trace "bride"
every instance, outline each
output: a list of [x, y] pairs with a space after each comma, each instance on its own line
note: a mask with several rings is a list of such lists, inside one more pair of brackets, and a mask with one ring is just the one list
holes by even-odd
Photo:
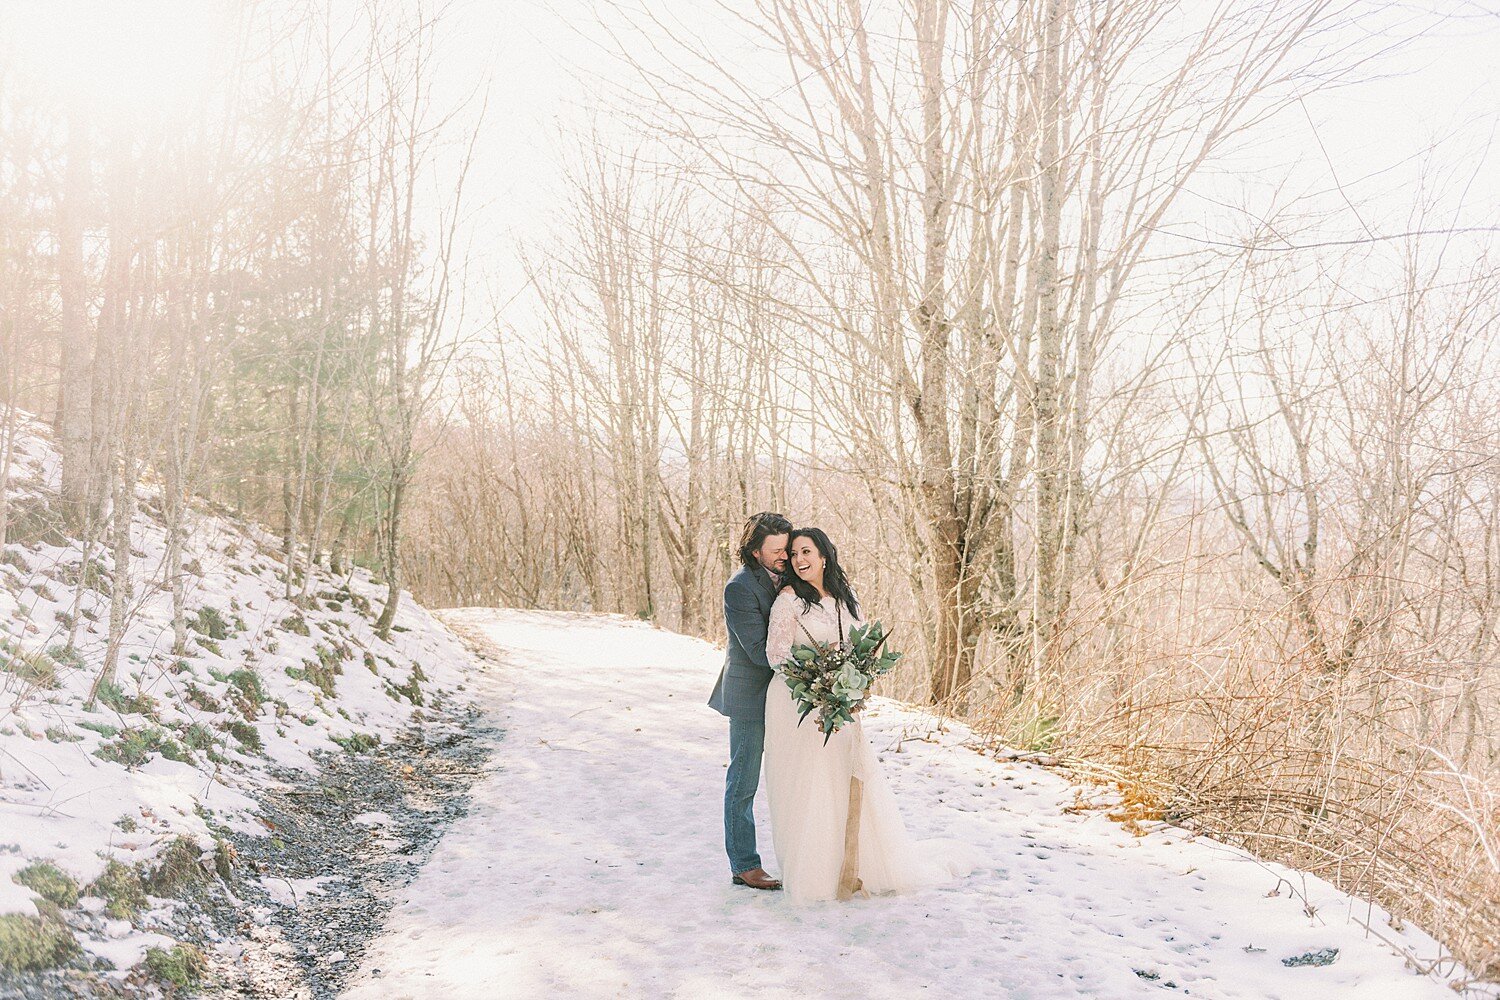
[[858, 715], [829, 738], [826, 744], [813, 715], [799, 726], [799, 714], [781, 668], [794, 644], [831, 644], [846, 639], [851, 628], [864, 623], [859, 604], [838, 562], [836, 548], [820, 528], [799, 528], [789, 535], [788, 575], [771, 609], [766, 644], [767, 657], [776, 673], [766, 691], [764, 767], [774, 847], [787, 891], [796, 900], [826, 900], [934, 886], [974, 868], [942, 841], [912, 842], [872, 747], [866, 739]]

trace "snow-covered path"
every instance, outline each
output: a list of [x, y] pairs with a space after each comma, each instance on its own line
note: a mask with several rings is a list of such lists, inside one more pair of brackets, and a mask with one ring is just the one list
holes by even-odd
[[[468, 610], [446, 613], [449, 623], [481, 631], [500, 653], [475, 692], [506, 733], [493, 758], [493, 773], [475, 785], [470, 813], [450, 829], [373, 944], [347, 996], [362, 999], [523, 997], [883, 997], [1110, 998], [1159, 997], [1435, 1000], [1455, 995], [1441, 984], [1406, 971], [1402, 959], [1349, 919], [1352, 915], [1410, 946], [1436, 949], [1421, 933], [1392, 931], [1381, 912], [1355, 902], [1318, 880], [1249, 860], [1231, 849], [1171, 829], [1136, 838], [1097, 811], [1071, 815], [1074, 786], [1037, 767], [996, 762], [957, 745], [957, 735], [897, 741], [932, 729], [924, 716], [886, 703], [866, 719], [914, 835], [956, 837], [983, 846], [989, 859], [977, 873], [953, 886], [904, 897], [797, 906], [780, 894], [731, 887], [722, 848], [721, 794], [727, 747], [727, 723], [703, 704], [722, 655], [706, 643], [618, 619], [552, 613]], [[1327, 967], [1284, 967], [1281, 959], [1337, 947], [1337, 960]], [[762, 855], [775, 873], [764, 800], [757, 807]]]

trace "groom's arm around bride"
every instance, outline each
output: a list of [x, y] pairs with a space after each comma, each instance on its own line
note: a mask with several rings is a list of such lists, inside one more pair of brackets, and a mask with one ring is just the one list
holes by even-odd
[[708, 704], [728, 717], [764, 715], [763, 695], [772, 673], [765, 651], [769, 611], [763, 596], [766, 588], [756, 578], [758, 574], [742, 566], [725, 585], [723, 593], [727, 637], [725, 662]]

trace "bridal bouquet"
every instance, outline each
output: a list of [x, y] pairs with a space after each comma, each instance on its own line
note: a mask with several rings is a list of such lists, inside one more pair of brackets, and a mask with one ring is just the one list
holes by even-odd
[[782, 667], [783, 675], [800, 712], [799, 725], [816, 709], [820, 731], [825, 734], [825, 745], [833, 733], [852, 720], [854, 711], [864, 704], [873, 680], [891, 670], [902, 653], [881, 649], [889, 637], [881, 622], [877, 621], [850, 629], [846, 643], [827, 645], [815, 642], [794, 645]]

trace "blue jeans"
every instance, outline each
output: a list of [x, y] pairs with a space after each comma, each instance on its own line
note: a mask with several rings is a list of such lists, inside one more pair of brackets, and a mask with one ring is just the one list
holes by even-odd
[[753, 804], [759, 782], [764, 744], [764, 720], [730, 717], [730, 760], [726, 775], [724, 806], [725, 842], [732, 875], [763, 866], [756, 848], [756, 831], [753, 813]]

